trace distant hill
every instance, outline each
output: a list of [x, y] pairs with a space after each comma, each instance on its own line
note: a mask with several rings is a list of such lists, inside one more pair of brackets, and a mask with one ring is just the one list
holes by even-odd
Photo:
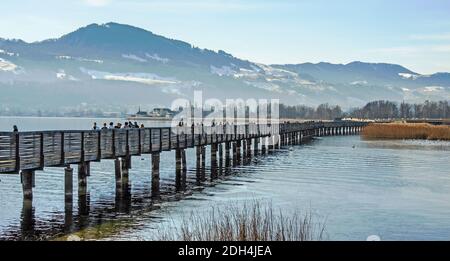
[[421, 75], [406, 68], [400, 65], [383, 63], [375, 63], [353, 62], [346, 64], [334, 64], [321, 62], [316, 64], [310, 63], [295, 64], [277, 65], [273, 65], [273, 67], [289, 70], [314, 80], [331, 83], [348, 84], [368, 84], [377, 85], [410, 86], [419, 87], [427, 85], [442, 85], [446, 87], [450, 87], [450, 73], [438, 73], [431, 75]]
[[348, 64], [313, 63], [277, 65], [258, 64], [235, 57], [224, 51], [216, 51], [195, 47], [188, 43], [178, 40], [170, 39], [140, 28], [116, 23], [92, 24], [56, 39], [30, 43], [20, 40], [0, 39], [0, 109], [25, 108], [34, 110], [49, 109], [69, 109], [82, 105], [91, 108], [129, 109], [133, 110], [140, 106], [169, 105], [172, 100], [179, 97], [191, 98], [194, 90], [203, 89], [206, 98], [280, 98], [282, 103], [316, 105], [323, 103], [338, 104], [345, 108], [362, 105], [368, 101], [380, 99], [416, 101], [444, 99], [450, 99], [450, 73], [439, 73], [431, 75], [421, 75], [399, 65], [380, 63], [353, 62]]

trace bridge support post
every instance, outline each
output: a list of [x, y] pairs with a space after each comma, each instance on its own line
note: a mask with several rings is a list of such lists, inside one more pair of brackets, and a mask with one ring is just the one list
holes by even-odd
[[206, 180], [206, 173], [205, 175], [206, 171], [206, 148], [205, 146], [201, 146], [201, 152], [202, 150], [201, 158], [202, 156], [201, 164], [202, 162], [201, 167], [201, 180], [204, 181]]
[[233, 166], [237, 166], [237, 144], [238, 143], [234, 142], [232, 144], [232, 156]]
[[197, 184], [200, 184], [202, 179], [201, 178], [201, 163], [202, 151], [201, 146], [196, 146], [196, 176]]
[[261, 137], [261, 153], [263, 156], [266, 152], [266, 137]]
[[175, 175], [176, 173], [175, 182], [175, 187], [177, 192], [181, 190], [181, 178], [182, 164], [181, 153], [181, 149], [176, 149], [175, 152]]
[[219, 175], [222, 175], [223, 171], [223, 145], [221, 142], [218, 147], [219, 153]]
[[248, 140], [244, 139], [242, 141], [242, 155], [243, 163], [246, 164], [247, 162], [247, 141]]
[[247, 140], [247, 146], [248, 158], [250, 158], [251, 160], [252, 156], [252, 140], [251, 138]]
[[273, 140], [273, 136], [272, 135], [268, 137], [268, 153], [272, 153], [274, 149], [273, 142], [274, 144]]
[[115, 169], [115, 174], [116, 186], [116, 190], [117, 190], [121, 189], [122, 183], [122, 160], [120, 158], [116, 158], [114, 161]]
[[217, 178], [217, 145], [218, 144], [214, 143], [210, 145], [211, 151], [211, 179], [213, 179]]
[[129, 174], [129, 170], [131, 163], [131, 157], [127, 156], [122, 158], [121, 159], [121, 170], [122, 182], [126, 183], [127, 181], [128, 183]]
[[152, 156], [152, 165], [151, 184], [151, 196], [154, 198], [159, 198], [160, 194], [160, 152], [151, 154]]
[[65, 169], [64, 171], [65, 173], [64, 179], [65, 183], [65, 202], [68, 203], [72, 203], [73, 201], [73, 168], [69, 167], [71, 166], [69, 164]]
[[87, 177], [89, 174], [90, 167], [89, 162], [82, 162], [78, 164], [78, 207], [80, 215], [84, 216], [89, 214], [88, 196], [87, 189]]
[[182, 161], [182, 180], [184, 183], [185, 185], [186, 180], [187, 170], [186, 153], [185, 149], [182, 149], [181, 153]]
[[231, 166], [230, 152], [231, 144], [230, 142], [226, 142], [225, 145], [225, 167], [228, 168]]
[[236, 156], [237, 164], [240, 165], [241, 163], [241, 140], [238, 140], [236, 143]]
[[87, 178], [89, 171], [90, 167], [89, 166], [89, 162], [83, 162], [78, 164], [78, 194], [79, 196], [83, 196], [87, 194]]
[[35, 171], [33, 170], [22, 170], [21, 173], [21, 180], [23, 192], [23, 199], [26, 201], [32, 201], [33, 197], [33, 194], [32, 189], [34, 186], [34, 181]]

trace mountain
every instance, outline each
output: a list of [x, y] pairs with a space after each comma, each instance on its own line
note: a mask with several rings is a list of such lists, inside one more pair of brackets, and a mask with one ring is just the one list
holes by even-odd
[[400, 65], [383, 63], [366, 63], [357, 61], [346, 64], [334, 64], [321, 62], [316, 64], [310, 63], [278, 65], [273, 65], [273, 67], [287, 70], [295, 72], [304, 77], [308, 77], [313, 80], [337, 84], [358, 84], [387, 85], [409, 87], [420, 87], [426, 85], [437, 85], [450, 86], [450, 73], [439, 73], [431, 75], [421, 75], [406, 68]]
[[421, 75], [399, 65], [380, 63], [353, 62], [348, 64], [313, 63], [277, 65], [258, 64], [235, 57], [224, 51], [216, 51], [195, 47], [188, 43], [160, 36], [140, 28], [116, 23], [92, 24], [56, 39], [30, 43], [20, 40], [0, 39], [0, 110], [59, 110], [66, 111], [80, 108], [108, 110], [134, 110], [138, 107], [167, 106], [176, 98], [191, 98], [195, 90], [203, 90], [204, 98], [218, 98], [222, 100], [229, 98], [280, 98], [282, 103], [316, 105], [327, 102], [340, 105], [346, 108], [361, 105], [371, 100], [380, 99], [417, 101], [443, 99], [450, 99], [450, 74], [444, 73], [429, 75]]

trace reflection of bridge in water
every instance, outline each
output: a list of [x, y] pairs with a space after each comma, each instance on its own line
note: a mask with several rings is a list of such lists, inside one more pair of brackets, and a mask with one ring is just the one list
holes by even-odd
[[[175, 191], [185, 191], [187, 186], [186, 148], [196, 148], [195, 184], [200, 185], [206, 181], [206, 146], [210, 146], [210, 178], [215, 179], [242, 163], [246, 164], [255, 156], [271, 153], [284, 146], [301, 144], [315, 136], [346, 135], [358, 134], [367, 123], [351, 121], [326, 122], [287, 123], [276, 125], [263, 125], [251, 124], [226, 126], [222, 125], [167, 128], [119, 129], [95, 131], [47, 131], [14, 133], [10, 132], [0, 132], [0, 173], [20, 173], [24, 198], [22, 211], [21, 238], [34, 238], [34, 209], [32, 205], [35, 172], [48, 167], [64, 167], [64, 176], [65, 208], [64, 221], [57, 230], [68, 232], [74, 230], [73, 199], [73, 170], [70, 165], [74, 164], [78, 165], [78, 195], [76, 223], [76, 230], [89, 226], [88, 214], [106, 212], [129, 213], [132, 199], [130, 189], [128, 172], [131, 167], [131, 157], [151, 153], [151, 187], [132, 198], [148, 202], [161, 198], [160, 179], [160, 154], [164, 151], [175, 151]], [[115, 205], [92, 210], [89, 203], [90, 194], [87, 190], [87, 179], [90, 175], [90, 163], [108, 159], [114, 160], [116, 185]]]

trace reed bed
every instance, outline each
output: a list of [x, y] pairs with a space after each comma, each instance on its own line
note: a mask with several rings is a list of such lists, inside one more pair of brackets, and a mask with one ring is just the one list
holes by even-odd
[[324, 233], [325, 227], [324, 222], [313, 223], [313, 217], [310, 212], [303, 215], [296, 213], [289, 215], [283, 214], [281, 210], [276, 211], [271, 204], [262, 204], [258, 202], [246, 203], [242, 205], [234, 204], [222, 207], [213, 206], [209, 211], [203, 212], [199, 212], [193, 211], [189, 214], [183, 217], [181, 223], [174, 223], [172, 227], [158, 230], [154, 240], [160, 240], [171, 241], [175, 240], [188, 241], [319, 241], [324, 239]]
[[364, 128], [362, 132], [362, 137], [366, 139], [413, 139], [436, 140], [450, 140], [450, 126], [437, 126], [429, 124], [423, 123], [416, 124], [410, 123], [374, 123]]

